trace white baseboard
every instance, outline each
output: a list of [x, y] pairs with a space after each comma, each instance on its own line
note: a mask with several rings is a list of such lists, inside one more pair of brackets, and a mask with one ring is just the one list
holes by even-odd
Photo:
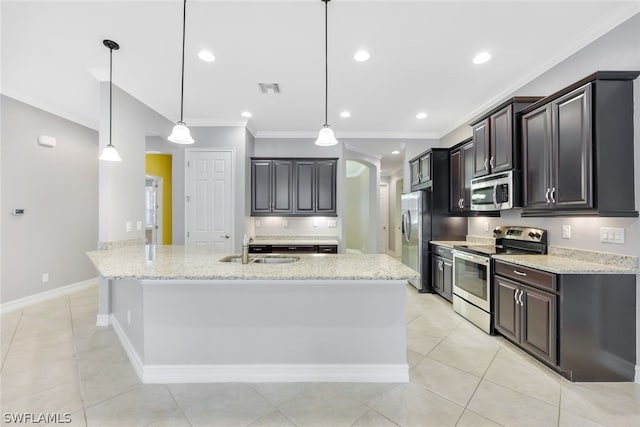
[[252, 383], [275, 382], [351, 382], [374, 383], [409, 383], [408, 364], [363, 365], [359, 364], [298, 364], [208, 365], [144, 365], [142, 361], [115, 316], [111, 315], [110, 320], [111, 324], [131, 362], [135, 371], [144, 384], [193, 383], [216, 383], [237, 382]]
[[97, 314], [96, 325], [97, 326], [101, 327], [110, 325], [110, 315], [108, 314]]
[[408, 364], [387, 365], [311, 364], [255, 364], [253, 365], [147, 365], [143, 367], [143, 373], [142, 382], [163, 384], [170, 383], [215, 383], [238, 382], [249, 383], [280, 382], [343, 382], [366, 383], [409, 383]]
[[91, 279], [43, 292], [15, 300], [0, 304], [0, 314], [25, 308], [29, 306], [53, 299], [95, 286], [97, 285], [97, 277]]
[[112, 326], [130, 360], [135, 371], [139, 378], [143, 381], [143, 370], [144, 366], [141, 359], [137, 353], [134, 348], [123, 329], [116, 318], [113, 314], [111, 314], [108, 321]]

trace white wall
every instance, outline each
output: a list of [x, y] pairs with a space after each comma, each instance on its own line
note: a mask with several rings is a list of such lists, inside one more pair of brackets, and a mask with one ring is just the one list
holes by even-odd
[[[152, 134], [168, 135], [173, 125], [171, 122], [124, 91], [114, 85], [113, 92], [112, 142], [122, 158], [122, 162], [110, 162], [100, 161], [98, 165], [99, 175], [99, 240], [105, 242], [144, 238], [144, 228], [137, 230], [137, 222], [141, 221], [144, 226], [145, 194], [145, 156], [147, 135]], [[100, 87], [100, 127], [99, 146], [95, 151], [95, 157], [109, 141], [109, 82], [101, 82]], [[126, 231], [126, 222], [132, 222], [132, 231]]]
[[[2, 303], [90, 279], [98, 275], [84, 252], [95, 249], [98, 237], [98, 132], [5, 96], [0, 96], [2, 129], [1, 134], [1, 212], [1, 276], [0, 299]], [[57, 138], [56, 148], [48, 148], [37, 145], [37, 137], [42, 134]], [[12, 216], [9, 211], [14, 208], [25, 208], [24, 216]], [[42, 273], [49, 273], [49, 282], [42, 283]]]

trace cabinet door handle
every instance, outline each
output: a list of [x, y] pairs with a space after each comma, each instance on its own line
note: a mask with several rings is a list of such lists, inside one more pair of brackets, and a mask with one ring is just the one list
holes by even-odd
[[421, 173], [419, 172], [417, 176], [418, 180], [419, 181], [423, 180], [422, 179]]
[[520, 294], [518, 298], [519, 302], [520, 305], [523, 306], [523, 301], [522, 299], [524, 291], [522, 290], [520, 290]]
[[488, 159], [485, 158], [484, 163], [484, 169], [487, 170], [488, 170]]
[[514, 294], [514, 300], [516, 305], [518, 304], [518, 300], [517, 295], [518, 297], [518, 289], [515, 289]]
[[443, 268], [443, 261], [439, 261], [438, 264], [439, 270], [441, 270], [442, 272]]
[[494, 168], [495, 167], [494, 162], [494, 158], [492, 155], [489, 162], [489, 166], [490, 164], [491, 168]]
[[549, 196], [549, 194], [551, 190], [552, 189], [548, 188], [547, 189], [545, 193], [545, 197], [547, 204], [550, 204], [551, 202]]
[[527, 274], [527, 273], [522, 272], [515, 270], [512, 271], [517, 275], [521, 276], [525, 276], [526, 278]]
[[555, 204], [556, 203], [555, 196], [555, 191], [556, 191], [555, 187], [551, 189], [550, 197], [551, 199], [551, 203]]
[[458, 203], [460, 209], [464, 209], [464, 200], [461, 198]]

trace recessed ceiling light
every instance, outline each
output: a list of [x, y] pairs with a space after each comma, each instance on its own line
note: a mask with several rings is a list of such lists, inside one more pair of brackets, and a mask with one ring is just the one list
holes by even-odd
[[198, 57], [202, 60], [206, 62], [212, 62], [215, 60], [215, 56], [210, 51], [206, 50], [202, 50], [198, 53]]
[[395, 155], [400, 154], [400, 151], [398, 150], [393, 150], [395, 151], [390, 152]]
[[248, 111], [245, 111], [241, 113], [242, 118], [243, 117], [248, 118], [252, 117], [252, 113]]
[[351, 117], [351, 113], [348, 111], [344, 111], [340, 113], [340, 117], [344, 118], [348, 118]]
[[473, 63], [476, 64], [482, 64], [488, 62], [491, 58], [491, 54], [485, 51], [478, 53], [473, 59]]
[[364, 50], [358, 50], [354, 55], [354, 59], [359, 62], [363, 62], [367, 61], [370, 57], [370, 53], [368, 51]]
[[417, 120], [418, 119], [424, 119], [428, 117], [427, 113], [423, 112], [421, 112], [416, 115]]

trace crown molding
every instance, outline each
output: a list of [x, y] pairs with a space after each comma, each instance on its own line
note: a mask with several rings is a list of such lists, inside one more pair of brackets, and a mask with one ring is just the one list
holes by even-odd
[[[441, 134], [434, 132], [386, 132], [348, 131], [346, 132], [336, 132], [336, 137], [340, 142], [340, 139], [439, 139]], [[284, 131], [258, 131], [254, 134], [255, 138], [268, 139], [313, 139], [317, 138], [317, 131], [298, 131], [294, 132]]]
[[247, 120], [221, 119], [203, 119], [194, 118], [185, 120], [188, 126], [193, 127], [246, 127], [247, 123]]

